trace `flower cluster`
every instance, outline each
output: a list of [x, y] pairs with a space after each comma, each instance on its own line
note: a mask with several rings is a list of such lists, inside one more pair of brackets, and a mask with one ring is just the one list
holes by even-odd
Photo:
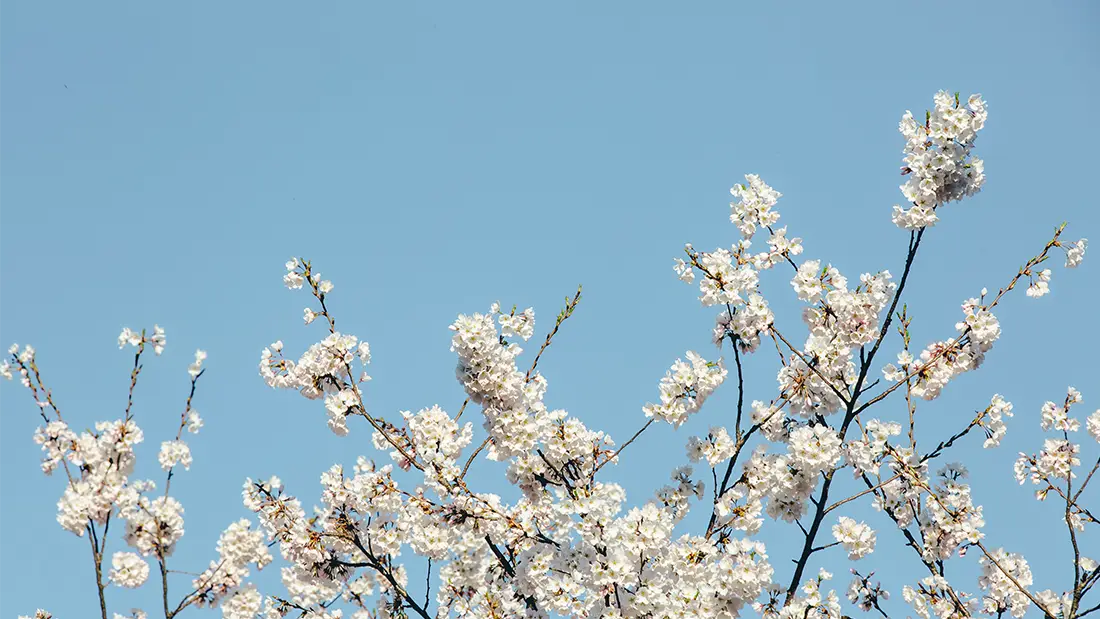
[[182, 465], [185, 469], [189, 469], [192, 462], [192, 458], [189, 446], [185, 442], [178, 440], [163, 442], [161, 448], [158, 458], [162, 468], [167, 471], [172, 469], [175, 465]]
[[[755, 351], [760, 344], [760, 334], [768, 331], [775, 318], [759, 288], [760, 273], [803, 253], [802, 238], [787, 238], [787, 228], [772, 229], [780, 215], [773, 208], [781, 194], [764, 183], [758, 176], [749, 174], [745, 177], [749, 184], [736, 184], [730, 191], [738, 200], [731, 203], [731, 221], [737, 225], [744, 237], [730, 249], [719, 248], [712, 252], [696, 252], [690, 244], [684, 247], [690, 261], [676, 259], [674, 268], [680, 279], [689, 283], [694, 283], [697, 269], [703, 276], [700, 282], [700, 299], [704, 306], [725, 306], [716, 317], [713, 340], [718, 346], [728, 337], [745, 352]], [[768, 251], [751, 254], [752, 240], [760, 227], [769, 230]]]
[[660, 404], [647, 403], [643, 408], [646, 417], [659, 419], [678, 427], [693, 413], [699, 410], [703, 403], [716, 388], [721, 385], [728, 373], [722, 360], [715, 362], [709, 362], [693, 351], [687, 351], [687, 362], [678, 359], [660, 381]]
[[[279, 340], [263, 350], [261, 357], [260, 372], [268, 386], [274, 388], [298, 390], [302, 395], [310, 399], [324, 398], [329, 418], [328, 425], [335, 434], [344, 435], [349, 431], [345, 419], [350, 412], [362, 412], [358, 385], [352, 381], [352, 363], [357, 359], [364, 365], [370, 362], [370, 348], [366, 342], [359, 342], [355, 336], [333, 332], [322, 341], [313, 345], [295, 362], [282, 356], [283, 343]], [[360, 383], [371, 379], [364, 370], [358, 378]]]
[[[547, 382], [538, 374], [527, 377], [516, 367], [516, 359], [523, 349], [515, 343], [508, 343], [497, 331], [493, 312], [486, 314], [460, 315], [450, 328], [454, 332], [451, 349], [459, 356], [456, 373], [471, 401], [484, 407], [486, 429], [492, 439], [490, 458], [502, 459], [527, 453], [550, 431], [550, 419], [542, 398]], [[533, 311], [530, 320], [524, 320], [525, 325], [533, 321]]]
[[[1045, 439], [1042, 450], [1035, 454], [1020, 453], [1014, 467], [1016, 480], [1021, 484], [1030, 479], [1033, 484], [1042, 486], [1036, 496], [1041, 500], [1045, 499], [1049, 491], [1055, 488], [1058, 480], [1069, 480], [1075, 477], [1074, 468], [1080, 466], [1081, 445], [1071, 440], [1070, 436], [1080, 429], [1080, 422], [1071, 415], [1071, 407], [1083, 401], [1081, 393], [1071, 386], [1067, 390], [1067, 395], [1060, 405], [1048, 400], [1041, 407], [1041, 426], [1043, 430], [1056, 432], [1058, 437]], [[1100, 410], [1085, 420], [1088, 431], [1095, 437], [1100, 436]], [[1079, 525], [1082, 509], [1074, 503], [1067, 512], [1075, 525]]]
[[979, 559], [982, 569], [979, 585], [985, 593], [982, 598], [982, 608], [985, 613], [998, 616], [1006, 612], [1017, 618], [1023, 617], [1028, 609], [1030, 602], [1026, 594], [1019, 586], [1030, 587], [1033, 583], [1033, 576], [1028, 564], [1020, 554], [1006, 552], [1002, 549], [995, 549], [989, 557], [984, 556]]
[[874, 532], [866, 523], [858, 522], [850, 518], [841, 516], [832, 529], [834, 537], [848, 553], [848, 558], [852, 560], [858, 560], [872, 553], [875, 546], [876, 537]]
[[745, 177], [748, 185], [739, 184], [731, 188], [731, 194], [738, 200], [731, 203], [730, 221], [737, 225], [744, 237], [749, 238], [753, 236], [758, 227], [768, 227], [776, 223], [779, 218], [778, 212], [770, 210], [775, 205], [782, 194], [768, 186], [756, 175], [750, 174]]
[[986, 105], [980, 95], [971, 95], [964, 106], [958, 96], [941, 91], [934, 98], [934, 109], [926, 113], [925, 122], [920, 124], [908, 110], [899, 125], [899, 130], [906, 140], [903, 174], [909, 177], [901, 187], [902, 194], [912, 206], [905, 209], [894, 206], [893, 220], [900, 228], [918, 229], [934, 225], [938, 220], [936, 208], [948, 202], [960, 200], [978, 192], [984, 183], [984, 162], [971, 154], [977, 133], [983, 128], [987, 117]]
[[987, 438], [982, 447], [989, 448], [998, 446], [1007, 432], [1007, 426], [1003, 418], [1013, 416], [1011, 402], [1006, 401], [1000, 394], [995, 394], [985, 412], [984, 416], [980, 417], [980, 423], [985, 429]]
[[122, 349], [128, 345], [139, 349], [148, 343], [153, 345], [155, 354], [160, 355], [163, 351], [166, 345], [166, 335], [164, 330], [158, 325], [154, 325], [154, 332], [152, 336], [147, 337], [145, 331], [135, 331], [128, 328], [123, 328], [118, 338], [119, 348]]
[[918, 617], [922, 619], [931, 619], [935, 617], [939, 619], [951, 619], [957, 617], [971, 616], [979, 610], [977, 601], [968, 599], [965, 594], [955, 590], [948, 581], [939, 572], [922, 579], [915, 588], [906, 584], [903, 588], [902, 594], [904, 601], [912, 606]]
[[970, 486], [963, 481], [969, 476], [967, 470], [959, 464], [950, 464], [940, 470], [937, 475], [939, 482], [926, 497], [926, 510], [920, 514], [920, 525], [924, 541], [923, 555], [928, 560], [946, 560], [965, 543], [976, 543], [984, 537], [981, 529], [985, 523], [982, 506], [974, 504]]
[[706, 438], [693, 437], [689, 440], [687, 448], [689, 459], [695, 462], [705, 459], [710, 466], [714, 467], [721, 462], [732, 457], [736, 449], [736, 445], [724, 427], [712, 427]]
[[877, 419], [872, 419], [865, 423], [864, 437], [850, 442], [845, 446], [845, 453], [848, 463], [852, 465], [854, 475], [858, 477], [864, 474], [878, 474], [882, 460], [886, 454], [889, 439], [901, 433], [901, 424], [890, 422], [883, 422]]
[[831, 471], [840, 459], [842, 452], [842, 440], [833, 429], [825, 424], [809, 426], [800, 426], [791, 432], [789, 439], [788, 450], [792, 466], [802, 471], [808, 471], [813, 473]]
[[137, 588], [144, 584], [149, 575], [150, 568], [147, 562], [140, 556], [131, 552], [115, 552], [112, 558], [112, 568], [108, 575], [112, 582], [120, 587]]

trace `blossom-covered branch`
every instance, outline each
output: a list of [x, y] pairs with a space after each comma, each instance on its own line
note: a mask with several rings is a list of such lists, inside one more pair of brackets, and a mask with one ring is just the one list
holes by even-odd
[[[162, 443], [157, 459], [165, 473], [163, 493], [151, 481], [132, 479], [141, 433], [135, 395], [145, 346], [163, 352], [166, 332], [122, 330], [118, 345], [136, 349], [124, 415], [81, 433], [73, 432], [43, 380], [33, 347], [13, 347], [0, 373], [11, 379], [16, 371], [36, 402], [44, 472], [66, 471], [57, 519], [62, 528], [90, 540], [101, 618], [109, 619], [107, 586], [142, 587], [149, 578], [151, 556], [160, 568], [162, 613], [170, 619], [191, 607], [218, 606], [226, 619], [425, 617], [735, 617], [752, 612], [770, 619], [845, 616], [829, 568], [867, 559], [884, 543], [910, 547], [924, 577], [901, 588], [901, 599], [922, 619], [1025, 614], [1030, 607], [1057, 619], [1079, 619], [1100, 609], [1088, 596], [1100, 578], [1098, 563], [1082, 553], [1082, 540], [1099, 521], [1088, 508], [1086, 492], [1100, 464], [1079, 475], [1085, 444], [1072, 439], [1082, 426], [1072, 409], [1084, 399], [1075, 389], [1039, 410], [1039, 426], [1048, 433], [1037, 452], [1020, 454], [1014, 466], [1017, 481], [1036, 485], [1038, 501], [1054, 497], [1071, 548], [1063, 593], [1036, 590], [1028, 561], [985, 538], [986, 518], [963, 464], [935, 462], [968, 449], [999, 447], [1015, 409], [998, 393], [929, 446], [916, 442], [925, 402], [934, 400], [960, 375], [978, 369], [1001, 335], [1002, 324], [993, 312], [1012, 290], [1027, 282], [1026, 298], [1045, 297], [1054, 281], [1048, 263], [1062, 251], [1067, 269], [1081, 265], [1088, 241], [1063, 241], [1066, 224], [996, 292], [964, 300], [955, 332], [916, 351], [905, 294], [922, 248], [948, 207], [981, 191], [985, 166], [974, 149], [988, 117], [984, 99], [940, 92], [922, 120], [907, 111], [901, 120], [905, 206], [894, 206], [891, 220], [909, 237], [896, 248], [900, 278], [881, 268], [850, 279], [829, 261], [802, 258], [804, 241], [779, 225], [779, 192], [752, 173], [731, 189], [730, 219], [740, 237], [729, 246], [702, 252], [689, 244], [673, 266], [680, 280], [698, 286], [700, 303], [717, 311], [710, 334], [718, 352], [685, 351], [660, 378], [649, 402], [636, 393], [640, 428], [622, 443], [564, 410], [551, 407], [543, 357], [580, 302], [580, 290], [565, 304], [533, 358], [523, 350], [535, 333], [535, 310], [491, 304], [487, 311], [461, 314], [448, 327], [465, 401], [454, 415], [438, 405], [387, 416], [371, 410], [370, 344], [336, 328], [336, 287], [302, 257], [287, 261], [283, 282], [291, 290], [309, 290], [304, 322], [324, 325], [321, 335], [295, 359], [278, 340], [262, 351], [258, 370], [266, 385], [322, 402], [329, 428], [340, 437], [366, 429], [374, 452], [322, 472], [320, 499], [309, 508], [276, 476], [243, 482], [242, 499], [249, 518], [230, 519], [207, 569], [197, 573], [184, 597], [171, 598], [168, 561], [184, 537], [182, 505], [168, 493], [176, 475], [193, 463], [184, 432], [205, 427], [193, 404], [206, 356], [200, 349], [188, 369], [190, 387], [175, 435]], [[684, 459], [651, 497], [631, 504], [613, 476], [643, 433], [672, 437], [693, 416], [712, 420], [706, 435], [686, 437]], [[843, 597], [857, 609], [888, 617], [890, 594], [869, 570], [849, 569], [853, 577]], [[771, 559], [759, 534], [767, 521], [801, 541], [791, 572]], [[771, 304], [782, 297], [767, 287], [780, 265], [779, 291], [801, 304], [805, 340], [794, 325], [779, 325]], [[480, 456], [499, 463], [516, 500], [491, 493], [472, 465]], [[746, 379], [752, 367], [772, 369], [776, 356], [756, 354], [763, 338], [771, 338], [779, 358], [774, 389]], [[967, 550], [980, 569], [979, 596], [946, 569], [947, 562], [966, 560]], [[278, 560], [282, 589], [263, 594], [247, 578]], [[103, 563], [113, 520], [131, 551], [114, 553], [105, 572]], [[721, 411], [708, 402], [727, 381], [736, 383], [736, 404]], [[709, 511], [705, 530], [689, 532], [685, 518], [698, 501]], [[409, 556], [428, 565], [424, 581], [409, 582]], [[902, 341], [885, 366], [878, 359], [895, 330]], [[900, 391], [906, 395], [902, 410], [874, 407]], [[1087, 432], [1100, 442], [1099, 410], [1084, 421]], [[858, 520], [851, 508], [870, 502], [874, 518]]]

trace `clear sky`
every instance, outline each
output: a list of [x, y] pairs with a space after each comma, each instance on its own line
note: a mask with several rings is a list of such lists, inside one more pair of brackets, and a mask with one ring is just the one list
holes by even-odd
[[[361, 423], [344, 439], [329, 433], [321, 404], [266, 388], [256, 371], [261, 348], [281, 337], [294, 354], [322, 336], [322, 327], [300, 325], [306, 295], [281, 287], [282, 263], [293, 254], [308, 257], [337, 286], [330, 299], [340, 328], [370, 341], [375, 356], [367, 404], [386, 416], [437, 404], [454, 413], [463, 400], [446, 329], [458, 312], [485, 311], [493, 301], [535, 307], [542, 332], [579, 282], [585, 298], [540, 365], [549, 381], [547, 402], [624, 441], [644, 420], [641, 410], [671, 362], [690, 348], [716, 357], [709, 340], [713, 317], [670, 269], [686, 241], [708, 250], [738, 239], [728, 217], [729, 186], [754, 172], [784, 194], [778, 206], [791, 235], [804, 237], [807, 258], [831, 262], [851, 277], [885, 268], [900, 272], [907, 235], [890, 224], [890, 207], [901, 200], [899, 116], [908, 108], [920, 114], [939, 88], [985, 95], [991, 116], [977, 143], [989, 180], [979, 197], [947, 208], [921, 250], [908, 297], [917, 346], [952, 335], [963, 299], [1003, 285], [1065, 219], [1072, 238], [1100, 236], [1095, 196], [1100, 9], [1088, 2], [847, 3], [649, 2], [548, 3], [6, 2], [2, 19], [2, 185], [0, 335], [3, 343], [32, 343], [59, 405], [81, 426], [122, 415], [132, 355], [115, 348], [119, 329], [164, 326], [169, 337], [165, 355], [148, 359], [137, 389], [137, 420], [146, 431], [138, 474], [161, 479], [155, 451], [178, 423], [194, 349], [210, 352], [195, 402], [207, 425], [191, 442], [196, 463], [171, 486], [186, 508], [186, 535], [171, 567], [192, 572], [206, 567], [223, 526], [247, 513], [239, 502], [242, 479], [278, 474], [307, 505], [316, 500], [320, 472], [374, 451]], [[926, 445], [963, 427], [998, 391], [1017, 406], [1004, 447], [973, 459], [977, 500], [986, 506], [988, 543], [1027, 554], [1040, 587], [1063, 587], [1069, 572], [1067, 537], [1054, 504], [1038, 504], [1011, 479], [1015, 452], [1040, 448], [1038, 408], [1073, 385], [1083, 390], [1089, 412], [1100, 402], [1097, 269], [1089, 258], [1077, 272], [1055, 267], [1052, 295], [1035, 301], [1015, 293], [998, 313], [1005, 331], [982, 370], [957, 380], [942, 399], [919, 409]], [[62, 531], [53, 518], [62, 480], [39, 474], [34, 403], [16, 382], [0, 387], [0, 614], [7, 618], [45, 606], [64, 619], [89, 616], [96, 603], [87, 541]], [[737, 393], [730, 382], [683, 428], [655, 427], [630, 448], [611, 477], [625, 486], [632, 503], [644, 500], [683, 462], [687, 437], [731, 420]], [[905, 616], [899, 586], [920, 577], [919, 565], [883, 517], [857, 508], [879, 530], [879, 551], [855, 566], [879, 573], [894, 594], [892, 615]], [[804, 336], [786, 273], [774, 272], [764, 282], [785, 331]], [[769, 399], [776, 392], [774, 353], [747, 360], [747, 399]], [[768, 543], [780, 582], [789, 578], [797, 528], [769, 523]], [[152, 594], [111, 590], [113, 611], [157, 607]], [[513, 495], [488, 464], [482, 489]], [[974, 574], [976, 557], [953, 561], [947, 574]], [[847, 564], [835, 549], [836, 587], [848, 586]], [[259, 581], [265, 592], [276, 593], [272, 568]], [[1085, 553], [1100, 558], [1094, 535], [1084, 539]], [[897, 419], [904, 407], [896, 401], [879, 414]], [[181, 575], [172, 588], [178, 598], [191, 578]], [[688, 524], [698, 528], [705, 502]]]

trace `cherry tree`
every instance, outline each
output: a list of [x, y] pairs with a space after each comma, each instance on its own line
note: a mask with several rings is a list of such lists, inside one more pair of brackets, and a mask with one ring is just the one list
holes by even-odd
[[[307, 259], [289, 260], [283, 283], [310, 296], [304, 322], [327, 333], [301, 354], [289, 356], [280, 340], [263, 350], [258, 371], [266, 385], [322, 402], [333, 433], [369, 432], [374, 452], [322, 472], [320, 502], [310, 511], [278, 477], [243, 480], [243, 503], [251, 519], [230, 516], [209, 562], [182, 592], [169, 589], [169, 562], [184, 533], [183, 505], [170, 494], [173, 477], [193, 463], [187, 440], [204, 426], [192, 404], [207, 354], [196, 351], [177, 431], [160, 445], [161, 480], [135, 479], [132, 472], [144, 437], [132, 404], [144, 357], [164, 350], [166, 332], [123, 329], [117, 344], [135, 355], [125, 415], [83, 431], [62, 412], [30, 346], [12, 346], [0, 372], [19, 379], [32, 394], [41, 423], [33, 438], [43, 449], [42, 471], [64, 477], [56, 518], [62, 529], [88, 540], [101, 618], [174, 616], [198, 607], [218, 607], [226, 619], [294, 617], [733, 617], [749, 614], [788, 619], [841, 616], [841, 595], [861, 610], [888, 616], [881, 603], [893, 593], [923, 619], [1036, 614], [1063, 619], [1085, 617], [1100, 607], [1089, 595], [1100, 576], [1099, 564], [1081, 553], [1078, 539], [1099, 523], [1084, 502], [1100, 460], [1081, 466], [1092, 441], [1079, 438], [1082, 395], [1072, 387], [1017, 423], [1046, 432], [1012, 467], [1019, 484], [1034, 484], [1038, 501], [1054, 501], [1074, 551], [1061, 591], [1035, 590], [1027, 559], [1005, 547], [1012, 541], [986, 538], [982, 505], [975, 504], [964, 465], [965, 449], [997, 448], [1007, 431], [1014, 406], [998, 394], [931, 448], [916, 443], [917, 402], [935, 400], [959, 375], [979, 369], [1002, 333], [995, 311], [1019, 287], [1032, 298], [1048, 294], [1056, 258], [1070, 268], [1080, 265], [1088, 242], [1064, 239], [1065, 223], [994, 292], [984, 288], [962, 303], [956, 330], [928, 343], [913, 342], [904, 294], [921, 246], [949, 205], [979, 192], [985, 180], [983, 162], [972, 151], [988, 116], [983, 98], [940, 92], [924, 117], [902, 116], [904, 205], [893, 207], [892, 222], [910, 233], [899, 270], [863, 273], [856, 282], [821, 260], [801, 260], [803, 241], [779, 225], [779, 192], [751, 173], [733, 187], [730, 219], [740, 237], [730, 246], [702, 252], [689, 244], [673, 267], [680, 280], [698, 286], [701, 303], [715, 309], [713, 357], [689, 351], [673, 362], [640, 412], [638, 432], [621, 442], [546, 402], [547, 384], [538, 362], [581, 303], [581, 292], [567, 299], [534, 355], [522, 353], [535, 332], [535, 311], [491, 305], [485, 313], [460, 314], [450, 327], [457, 377], [468, 398], [453, 413], [437, 406], [388, 418], [370, 409], [369, 344], [336, 328], [336, 292]], [[691, 437], [669, 483], [645, 500], [630, 504], [613, 474], [635, 439], [655, 425], [681, 426], [718, 388], [737, 389], [736, 411], [716, 411], [708, 435]], [[853, 566], [886, 542], [901, 543], [926, 576], [890, 593], [868, 571]], [[112, 586], [160, 588], [163, 608], [111, 615], [108, 592]], [[510, 504], [468, 474], [479, 457], [499, 462], [520, 497]], [[757, 538], [765, 524], [787, 528], [802, 541], [800, 553], [777, 562]], [[771, 394], [747, 394], [744, 366], [777, 360], [779, 370]], [[793, 291], [807, 332], [777, 323], [770, 302]], [[946, 562], [967, 560], [981, 566], [977, 582], [946, 578]], [[282, 589], [261, 592], [249, 579], [274, 563], [281, 572]], [[773, 269], [788, 274], [791, 288], [766, 297], [760, 276]], [[892, 534], [850, 516], [860, 502], [873, 505]], [[683, 521], [691, 509], [709, 512], [703, 530], [686, 530]], [[411, 584], [407, 567], [413, 561], [428, 563], [425, 583]], [[1100, 442], [1099, 410], [1084, 420], [1088, 435]], [[852, 581], [834, 585], [830, 571], [850, 571]], [[839, 491], [845, 475], [859, 484], [856, 492]], [[107, 554], [111, 537], [129, 548]]]

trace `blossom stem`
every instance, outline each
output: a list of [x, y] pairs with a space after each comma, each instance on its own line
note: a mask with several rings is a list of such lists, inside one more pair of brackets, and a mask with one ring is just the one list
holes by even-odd
[[605, 460], [595, 467], [593, 471], [593, 475], [610, 462], [616, 459], [621, 452], [630, 444], [634, 442], [648, 427], [653, 424], [656, 418], [650, 418], [632, 437], [625, 442]]
[[876, 491], [898, 478], [901, 474], [896, 474], [868, 489], [836, 502], [829, 506], [824, 510], [826, 515], [827, 514], [845, 504], [868, 494]]
[[573, 299], [567, 301], [565, 308], [560, 312], [556, 320], [553, 328], [548, 334], [525, 377], [525, 384], [531, 381], [540, 359], [545, 350], [550, 346], [552, 339], [566, 319], [571, 317], [581, 298], [581, 287], [578, 285], [578, 289]]
[[89, 535], [89, 541], [91, 546], [93, 558], [97, 589], [102, 619], [108, 619], [107, 607], [105, 597], [105, 585], [102, 579], [102, 556], [95, 533], [94, 524], [90, 521], [88, 525]]

